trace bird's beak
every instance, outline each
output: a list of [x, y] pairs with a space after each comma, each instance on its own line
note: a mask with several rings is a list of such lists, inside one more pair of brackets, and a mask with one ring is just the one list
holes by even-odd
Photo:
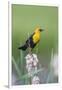
[[43, 31], [45, 31], [43, 29], [39, 29], [41, 33]]

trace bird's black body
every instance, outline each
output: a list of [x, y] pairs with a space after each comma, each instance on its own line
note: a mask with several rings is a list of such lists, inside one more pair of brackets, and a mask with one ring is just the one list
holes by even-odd
[[19, 49], [26, 50], [28, 47], [33, 48], [36, 46], [36, 43], [33, 43], [33, 38], [32, 38], [34, 34], [34, 33], [28, 38], [30, 39], [26, 40], [25, 44], [22, 46], [17, 49]]

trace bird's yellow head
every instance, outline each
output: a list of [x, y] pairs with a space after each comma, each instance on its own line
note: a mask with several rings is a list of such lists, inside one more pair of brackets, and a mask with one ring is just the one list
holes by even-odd
[[38, 33], [39, 31], [39, 33], [43, 31], [45, 31], [39, 27], [38, 26], [35, 30], [35, 33]]

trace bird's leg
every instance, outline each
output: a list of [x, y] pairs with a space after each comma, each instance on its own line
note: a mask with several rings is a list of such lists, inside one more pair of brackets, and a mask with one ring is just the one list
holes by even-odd
[[29, 53], [31, 56], [32, 52], [31, 47], [29, 47]]
[[30, 56], [32, 54], [32, 50], [30, 46], [30, 39], [28, 42], [28, 49]]

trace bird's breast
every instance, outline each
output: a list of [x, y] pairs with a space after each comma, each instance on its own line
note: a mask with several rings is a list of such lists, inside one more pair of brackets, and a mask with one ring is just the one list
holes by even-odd
[[36, 43], [40, 40], [40, 33], [37, 33], [33, 35], [33, 42]]

